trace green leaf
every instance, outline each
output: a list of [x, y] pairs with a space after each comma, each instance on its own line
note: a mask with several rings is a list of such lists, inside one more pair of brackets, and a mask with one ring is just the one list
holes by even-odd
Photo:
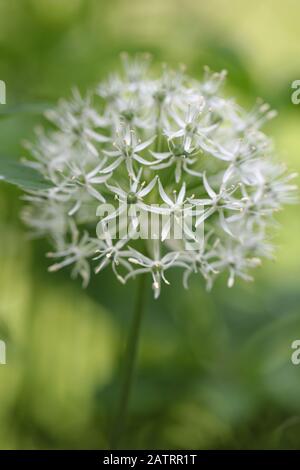
[[0, 182], [4, 181], [17, 186], [23, 189], [31, 190], [40, 189], [46, 189], [52, 187], [51, 183], [46, 180], [39, 172], [21, 163], [11, 160], [4, 159], [0, 158]]
[[0, 108], [0, 119], [7, 117], [9, 117], [20, 114], [41, 114], [52, 107], [52, 106], [54, 106], [49, 103], [23, 103], [25, 104], [7, 105], [1, 105]]

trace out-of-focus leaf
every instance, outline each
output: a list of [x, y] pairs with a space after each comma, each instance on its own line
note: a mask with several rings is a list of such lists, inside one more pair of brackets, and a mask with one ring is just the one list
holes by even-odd
[[26, 114], [40, 114], [44, 112], [52, 106], [50, 103], [23, 103], [25, 104], [9, 105], [1, 105], [0, 108], [0, 119], [13, 116], [13, 115]]
[[43, 178], [43, 176], [37, 171], [21, 163], [5, 159], [0, 158], [0, 181], [4, 181], [17, 186], [23, 189], [46, 189], [52, 186], [51, 184]]

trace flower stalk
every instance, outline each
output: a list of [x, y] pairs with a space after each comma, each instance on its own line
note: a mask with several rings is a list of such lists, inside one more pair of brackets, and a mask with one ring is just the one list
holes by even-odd
[[142, 318], [145, 310], [145, 292], [146, 294], [145, 283], [146, 277], [144, 273], [139, 278], [137, 290], [136, 304], [131, 323], [125, 352], [121, 386], [120, 391], [119, 401], [117, 405], [116, 413], [114, 418], [111, 436], [111, 449], [117, 449], [121, 441], [126, 425], [132, 390], [134, 381], [135, 371], [137, 360], [140, 335], [141, 331]]

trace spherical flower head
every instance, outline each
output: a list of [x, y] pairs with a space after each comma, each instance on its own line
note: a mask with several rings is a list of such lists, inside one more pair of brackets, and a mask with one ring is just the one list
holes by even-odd
[[231, 98], [225, 98], [221, 89], [227, 73], [211, 73], [206, 67], [204, 77], [201, 81], [190, 78], [182, 68], [174, 71], [164, 65], [159, 76], [151, 75], [149, 55], [132, 58], [123, 54], [123, 73], [112, 75], [83, 98], [76, 89], [69, 101], [64, 100], [45, 114], [54, 126], [49, 132], [38, 130], [35, 144], [27, 145], [33, 158], [30, 163], [49, 183], [49, 188], [29, 191], [26, 197], [28, 204], [23, 213], [23, 219], [37, 236], [49, 236], [54, 248], [48, 256], [56, 259], [49, 271], [72, 265], [72, 273], [82, 277], [85, 286], [88, 282], [92, 268], [97, 274], [110, 265], [118, 280], [123, 283], [147, 272], [151, 278], [155, 299], [159, 296], [163, 284], [168, 285], [167, 270], [177, 267], [182, 270], [184, 287], [188, 288], [189, 275], [200, 274], [210, 289], [218, 275], [225, 270], [228, 274], [228, 287], [232, 287], [237, 276], [249, 282], [252, 278], [248, 271], [260, 264], [262, 257], [271, 257], [273, 252], [269, 242], [270, 230], [274, 225], [274, 214], [286, 203], [294, 202], [296, 186], [290, 182], [296, 174], [287, 174], [285, 168], [274, 159], [272, 141], [261, 131], [262, 125], [276, 114], [260, 100], [250, 112], [245, 111]]

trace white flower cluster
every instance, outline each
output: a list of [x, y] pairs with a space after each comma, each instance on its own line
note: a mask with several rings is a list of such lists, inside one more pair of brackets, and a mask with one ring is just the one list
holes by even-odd
[[[296, 187], [289, 182], [295, 175], [286, 175], [284, 166], [273, 161], [272, 141], [261, 131], [262, 125], [275, 115], [266, 103], [258, 102], [251, 112], [246, 112], [232, 99], [225, 98], [220, 92], [226, 73], [212, 73], [207, 69], [201, 82], [187, 76], [182, 68], [176, 71], [163, 67], [159, 78], [151, 77], [148, 57], [130, 58], [124, 54], [123, 60], [124, 70], [121, 75], [113, 75], [84, 99], [75, 90], [71, 101], [61, 101], [56, 109], [47, 112], [46, 116], [52, 126], [51, 130], [38, 130], [36, 143], [27, 145], [34, 160], [28, 163], [40, 172], [49, 183], [49, 188], [31, 191], [24, 197], [28, 202], [22, 217], [36, 236], [50, 236], [55, 250], [48, 256], [57, 260], [49, 269], [53, 271], [73, 264], [73, 274], [82, 276], [85, 286], [89, 280], [92, 265], [97, 273], [110, 264], [119, 281], [124, 282], [142, 273], [151, 273], [155, 297], [159, 296], [162, 282], [168, 284], [165, 274], [168, 269], [178, 267], [183, 268], [183, 280], [186, 287], [191, 273], [199, 273], [204, 277], [209, 289], [218, 273], [228, 271], [228, 287], [232, 286], [236, 276], [250, 281], [249, 269], [258, 265], [262, 256], [272, 257], [272, 248], [268, 241], [270, 225], [274, 224], [273, 215], [285, 203], [293, 202]], [[136, 235], [140, 228], [140, 213], [163, 215], [163, 221], [158, 224], [156, 236], [142, 241]], [[125, 213], [129, 228], [126, 234], [116, 238], [111, 232], [110, 223]], [[119, 202], [116, 210], [99, 219], [98, 210], [100, 205]], [[176, 223], [182, 224], [183, 236], [181, 240], [171, 236]], [[184, 222], [192, 210], [194, 218], [193, 226]], [[193, 240], [193, 249], [186, 249], [186, 239]], [[198, 236], [198, 227], [202, 228], [202, 237]]]

